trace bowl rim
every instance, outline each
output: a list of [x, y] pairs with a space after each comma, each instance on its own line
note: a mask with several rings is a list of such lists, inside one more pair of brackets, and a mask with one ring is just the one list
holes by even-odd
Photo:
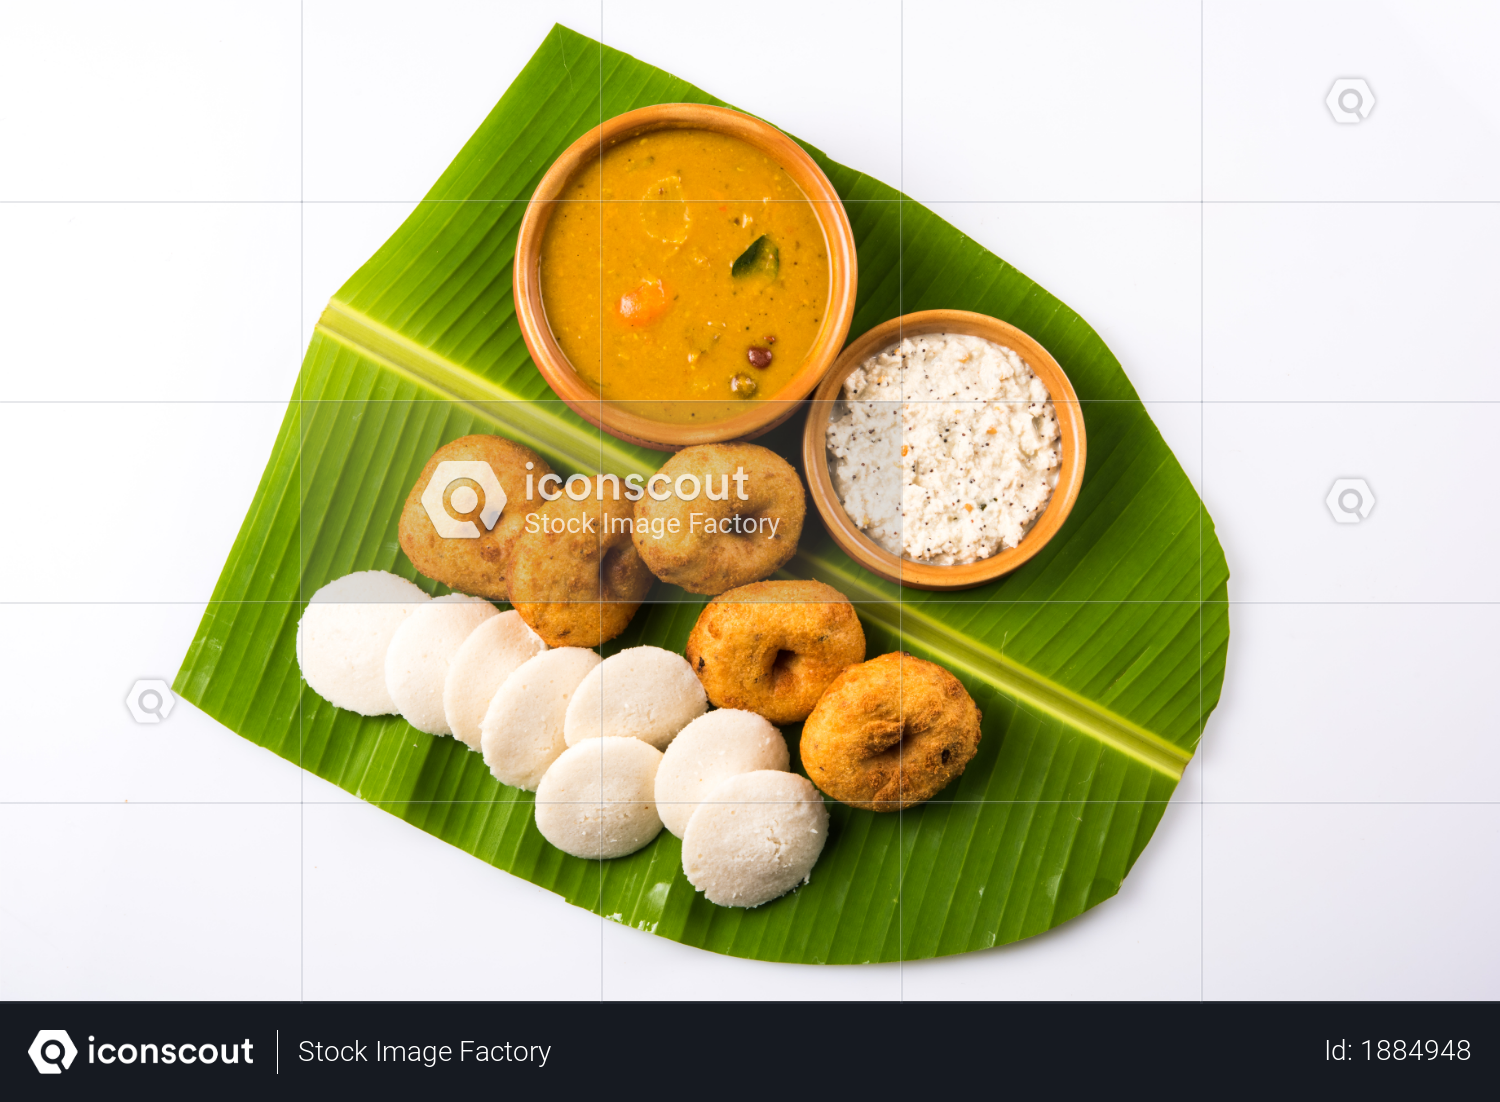
[[[513, 299], [523, 338], [534, 363], [556, 396], [587, 421], [622, 440], [657, 450], [674, 451], [690, 445], [749, 439], [770, 431], [797, 411], [839, 355], [852, 321], [858, 282], [857, 259], [852, 227], [841, 199], [823, 170], [797, 142], [765, 121], [729, 108], [697, 103], [669, 103], [643, 107], [610, 118], [569, 145], [544, 174], [527, 205], [519, 228], [513, 270]], [[637, 135], [659, 129], [704, 129], [735, 136], [773, 155], [812, 204], [824, 237], [829, 259], [829, 295], [826, 315], [802, 368], [779, 392], [755, 403], [742, 414], [701, 426], [656, 421], [603, 400], [580, 378], [553, 336], [542, 301], [538, 265], [541, 243], [556, 199], [576, 172], [610, 146]]]
[[[912, 588], [935, 591], [973, 588], [1008, 574], [1035, 556], [1058, 532], [1069, 515], [1081, 489], [1086, 460], [1086, 435], [1081, 405], [1069, 378], [1051, 354], [1029, 334], [998, 318], [969, 311], [936, 309], [911, 313], [881, 323], [850, 343], [823, 379], [812, 401], [804, 430], [803, 461], [811, 496], [836, 543], [855, 561], [882, 578]], [[971, 564], [945, 566], [908, 560], [881, 547], [850, 519], [832, 485], [826, 446], [826, 429], [846, 377], [864, 360], [907, 337], [949, 332], [978, 336], [1014, 349], [1042, 380], [1050, 392], [1061, 431], [1062, 459], [1058, 482], [1046, 509], [1017, 546]]]

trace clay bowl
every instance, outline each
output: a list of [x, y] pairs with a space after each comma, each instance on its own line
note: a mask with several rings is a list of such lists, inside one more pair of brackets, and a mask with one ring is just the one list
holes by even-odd
[[[679, 103], [651, 106], [616, 116], [578, 139], [554, 162], [539, 184], [522, 218], [514, 265], [514, 302], [519, 322], [529, 353], [553, 391], [581, 417], [624, 441], [670, 452], [692, 445], [753, 438], [767, 432], [796, 412], [835, 360], [847, 336], [853, 314], [857, 280], [856, 252], [850, 222], [833, 186], [813, 159], [793, 140], [766, 123], [739, 112], [715, 106]], [[675, 128], [704, 129], [730, 134], [772, 155], [813, 204], [824, 234], [830, 266], [830, 298], [821, 328], [800, 371], [777, 393], [744, 404], [744, 412], [701, 425], [681, 425], [654, 420], [635, 411], [601, 399], [569, 363], [549, 328], [542, 300], [538, 265], [541, 243], [557, 199], [577, 171], [612, 146], [650, 131]]]
[[[958, 590], [982, 585], [1015, 570], [1038, 553], [1065, 523], [1081, 488], [1086, 456], [1084, 420], [1075, 390], [1054, 358], [1031, 337], [1000, 319], [966, 311], [932, 310], [910, 314], [881, 324], [851, 343], [825, 376], [814, 397], [805, 427], [803, 457], [812, 499], [836, 542], [856, 562], [883, 578], [922, 590]], [[825, 434], [846, 377], [864, 360], [899, 343], [902, 338], [938, 333], [958, 333], [982, 337], [1015, 350], [1043, 382], [1051, 395], [1061, 431], [1062, 462], [1057, 485], [1046, 509], [1017, 546], [975, 563], [947, 566], [912, 561], [887, 551], [857, 527], [844, 510], [831, 482]]]

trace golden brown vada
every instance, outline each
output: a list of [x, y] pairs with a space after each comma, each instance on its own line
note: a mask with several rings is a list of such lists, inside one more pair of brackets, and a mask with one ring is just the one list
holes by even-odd
[[976, 753], [981, 736], [981, 713], [961, 683], [942, 666], [896, 651], [846, 669], [826, 690], [804, 725], [800, 744], [802, 764], [811, 780], [826, 794], [853, 807], [876, 811], [896, 811], [929, 799], [959, 776]]
[[796, 551], [806, 512], [805, 490], [794, 468], [782, 457], [759, 445], [735, 443], [691, 446], [675, 454], [648, 482], [648, 494], [635, 503], [636, 547], [653, 574], [694, 594], [717, 594], [768, 576], [787, 562]]
[[849, 599], [831, 587], [816, 581], [766, 581], [726, 591], [705, 606], [687, 642], [684, 653], [715, 706], [752, 711], [777, 724], [805, 720], [829, 684], [847, 667], [864, 659], [866, 643], [862, 627]]
[[605, 503], [590, 498], [578, 502], [564, 495], [526, 514], [522, 533], [516, 541], [510, 572], [510, 601], [523, 619], [549, 646], [593, 647], [618, 635], [626, 628], [654, 581], [632, 543], [628, 525], [616, 516], [610, 524]]
[[[439, 448], [429, 459], [407, 497], [398, 526], [399, 544], [418, 572], [462, 592], [497, 600], [507, 600], [509, 570], [516, 540], [521, 533], [527, 508], [526, 491], [528, 473], [538, 477], [552, 470], [537, 452], [499, 436], [478, 434], [461, 437]], [[451, 515], [446, 519], [455, 529], [470, 532], [472, 536], [442, 536], [422, 499], [439, 464], [446, 462], [477, 462], [488, 464], [503, 491], [506, 504], [492, 527], [486, 528], [481, 513], [490, 505], [480, 480], [461, 475], [440, 489], [441, 497], [432, 503]], [[465, 487], [476, 502], [468, 513], [451, 505], [454, 493]]]

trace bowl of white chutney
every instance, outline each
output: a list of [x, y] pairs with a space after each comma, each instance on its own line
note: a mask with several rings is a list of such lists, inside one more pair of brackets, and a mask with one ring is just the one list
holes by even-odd
[[1037, 340], [1001, 319], [967, 311], [927, 310], [891, 319], [865, 333], [843, 350], [813, 396], [804, 434], [803, 459], [811, 497], [835, 541], [852, 559], [882, 578], [922, 590], [953, 590], [977, 587], [1010, 573], [1037, 555], [1064, 525], [1081, 489], [1086, 457], [1086, 435], [1079, 397], [1059, 364]]

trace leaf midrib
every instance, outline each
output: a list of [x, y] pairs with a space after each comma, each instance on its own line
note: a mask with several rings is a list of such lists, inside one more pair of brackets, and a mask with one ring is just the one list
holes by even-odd
[[[812, 576], [837, 577], [844, 593], [863, 607], [864, 613], [901, 638], [942, 659], [942, 664], [986, 683], [1023, 704], [1045, 712], [1099, 742], [1144, 764], [1177, 782], [1191, 754], [1162, 737], [1038, 673], [978, 641], [960, 638], [918, 605], [891, 605], [889, 598], [836, 560], [825, 559], [803, 548], [796, 557]], [[602, 464], [621, 474], [650, 474], [654, 468], [606, 434], [589, 434], [586, 441], [566, 419], [445, 357], [336, 298], [331, 300], [316, 326], [318, 332], [449, 400], [459, 402], [533, 446], [565, 455], [584, 468]], [[517, 417], [500, 417], [494, 408], [503, 402]]]

